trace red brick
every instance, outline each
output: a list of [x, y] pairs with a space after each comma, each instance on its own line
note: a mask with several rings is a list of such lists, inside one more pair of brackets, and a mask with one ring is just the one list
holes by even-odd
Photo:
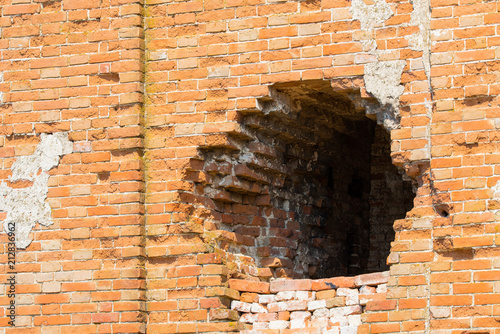
[[[351, 16], [351, 2], [345, 0], [297, 1], [226, 0], [148, 1], [146, 8], [136, 0], [31, 2], [18, 0], [2, 2], [1, 33], [0, 90], [3, 94], [0, 155], [5, 186], [18, 189], [33, 185], [28, 181], [8, 181], [16, 156], [33, 154], [42, 133], [68, 132], [76, 152], [64, 156], [50, 173], [47, 203], [51, 208], [53, 225], [34, 228], [30, 247], [17, 253], [18, 293], [32, 304], [17, 306], [22, 319], [16, 328], [8, 327], [5, 316], [0, 322], [6, 333], [40, 333], [42, 325], [57, 333], [163, 333], [244, 332], [251, 327], [238, 322], [238, 314], [229, 308], [232, 300], [256, 303], [258, 295], [275, 291], [317, 291], [316, 297], [332, 307], [344, 307], [353, 300], [336, 294], [336, 288], [365, 288], [358, 301], [366, 307], [358, 333], [444, 331], [453, 334], [485, 334], [498, 327], [499, 297], [496, 288], [500, 239], [495, 211], [500, 208], [494, 193], [500, 171], [498, 155], [498, 74], [500, 70], [497, 2], [431, 0], [433, 39], [430, 69], [432, 92], [421, 59], [430, 56], [408, 46], [408, 37], [422, 32], [411, 21], [414, 9], [410, 2], [391, 2], [392, 17], [372, 29]], [[315, 153], [333, 127], [347, 133], [355, 119], [365, 120], [366, 107], [379, 104], [365, 86], [366, 61], [404, 60], [407, 64], [400, 79], [404, 91], [396, 105], [401, 127], [391, 131], [391, 160], [411, 178], [417, 193], [411, 210], [394, 222], [395, 237], [385, 238], [392, 275], [375, 273], [360, 276], [352, 265], [348, 277], [302, 280], [306, 276], [322, 275], [323, 269], [305, 266], [312, 253], [300, 253], [316, 221], [303, 225], [304, 216], [333, 208], [327, 199], [321, 168], [311, 164], [315, 188], [303, 208], [290, 198], [290, 208], [286, 208], [283, 183], [297, 183], [304, 173], [282, 176], [295, 166], [295, 150]], [[260, 314], [259, 321], [290, 320], [293, 310], [307, 305], [293, 300], [272, 306], [286, 311]], [[293, 144], [295, 139], [274, 132], [278, 126], [287, 131], [302, 120], [300, 135], [323, 132], [316, 143]], [[371, 141], [371, 131], [365, 136], [345, 135], [349, 143], [342, 147], [347, 151], [359, 141]], [[372, 181], [371, 195], [362, 197], [375, 209], [376, 185], [383, 177]], [[301, 332], [319, 334], [322, 330], [316, 320]], [[309, 241], [321, 251], [326, 241], [320, 235]], [[282, 97], [290, 92], [304, 99], [299, 103]], [[388, 283], [388, 292], [374, 293], [376, 285]], [[365, 42], [373, 37], [377, 50], [367, 50]], [[334, 152], [334, 163], [343, 163], [343, 152]], [[427, 319], [424, 312], [430, 302], [433, 316]], [[265, 329], [254, 332], [276, 334], [281, 330]], [[366, 226], [346, 218], [349, 226]], [[61, 293], [40, 292], [61, 287]], [[291, 334], [297, 329], [284, 329], [281, 334]], [[373, 234], [369, 243], [381, 243]], [[366, 240], [354, 240], [362, 249]], [[285, 94], [276, 100], [274, 91]]]
[[395, 309], [397, 304], [396, 300], [385, 300], [381, 301], [372, 301], [368, 302], [366, 306], [366, 310], [371, 311], [391, 310]]
[[311, 282], [311, 289], [315, 291], [332, 289], [343, 288], [354, 288], [355, 286], [355, 281], [354, 277], [336, 277], [336, 278], [313, 280]]
[[270, 287], [269, 283], [263, 282], [250, 281], [237, 279], [231, 279], [227, 282], [229, 283], [229, 288], [240, 291], [251, 292], [257, 293], [266, 294], [270, 292]]
[[355, 286], [360, 287], [364, 285], [370, 285], [375, 286], [381, 284], [387, 283], [389, 280], [390, 275], [388, 271], [387, 272], [375, 273], [360, 275], [356, 276], [354, 280]]
[[430, 301], [431, 305], [434, 306], [463, 306], [472, 305], [472, 296], [468, 295], [461, 295], [459, 296], [431, 296]]
[[306, 291], [311, 290], [311, 280], [305, 279], [301, 280], [277, 280], [271, 281], [270, 286], [270, 293], [274, 293], [282, 291]]

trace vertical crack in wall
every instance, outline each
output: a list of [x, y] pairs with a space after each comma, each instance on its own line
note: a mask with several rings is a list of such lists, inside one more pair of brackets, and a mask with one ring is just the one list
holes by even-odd
[[[418, 51], [422, 51], [422, 65], [427, 79], [428, 89], [430, 97], [430, 101], [425, 99], [424, 105], [426, 109], [429, 120], [426, 131], [427, 144], [426, 146], [427, 150], [419, 150], [420, 152], [412, 155], [412, 160], [430, 160], [431, 156], [431, 127], [433, 115], [433, 91], [430, 72], [431, 65], [430, 61], [431, 51], [431, 7], [430, 0], [412, 0], [413, 10], [411, 16], [411, 20], [409, 24], [414, 26], [418, 26], [419, 30], [417, 33], [410, 35], [406, 37], [412, 50]], [[430, 310], [431, 305], [430, 276], [431, 272], [430, 267], [427, 267], [425, 272], [427, 295], [427, 306], [425, 309], [425, 333], [430, 333], [430, 321], [431, 317]], [[432, 185], [433, 180], [431, 168], [429, 170], [429, 181], [431, 184], [431, 190], [435, 188]], [[431, 228], [431, 240], [434, 240], [434, 230]], [[434, 197], [432, 202], [435, 202]]]
[[[383, 28], [386, 20], [393, 16], [391, 6], [382, 0], [372, 1], [370, 5], [366, 3], [371, 0], [353, 0], [350, 9], [354, 19], [359, 19], [363, 33], [356, 38], [364, 46], [364, 51], [371, 56], [360, 57], [360, 62], [364, 62], [364, 78], [366, 91], [376, 98], [380, 104], [380, 106], [368, 101], [356, 101], [358, 98], [352, 96], [354, 103], [366, 108], [367, 114], [376, 114], [377, 122], [389, 130], [399, 128], [400, 115], [399, 110], [399, 98], [404, 92], [404, 87], [401, 83], [401, 76], [406, 65], [406, 60], [384, 60], [391, 57], [390, 50], [378, 50], [373, 31], [377, 28]], [[415, 26], [419, 28], [417, 32], [406, 37], [412, 50], [422, 51], [422, 66], [427, 78], [427, 82], [431, 101], [427, 101], [425, 105], [430, 120], [426, 136], [428, 143], [426, 148], [412, 153], [412, 160], [428, 160], [430, 156], [430, 125], [432, 121], [432, 90], [430, 72], [431, 39], [430, 35], [431, 9], [429, 0], [412, 0], [413, 9], [410, 21], [403, 26]]]
[[0, 211], [7, 212], [7, 216], [4, 222], [4, 231], [7, 231], [8, 224], [14, 222], [16, 225], [16, 248], [25, 249], [30, 245], [32, 241], [29, 237], [30, 232], [35, 226], [38, 223], [44, 226], [49, 226], [53, 224], [51, 217], [51, 209], [46, 200], [48, 192], [48, 184], [49, 176], [48, 171], [59, 164], [60, 157], [73, 152], [73, 146], [68, 137], [68, 133], [58, 133], [51, 135], [42, 134], [40, 142], [32, 155], [18, 157], [11, 167], [12, 174], [9, 178], [9, 182], [26, 181], [31, 181], [33, 185], [23, 188], [14, 188], [9, 186], [7, 182], [3, 181], [0, 185]]
[[431, 45], [430, 30], [430, 21], [431, 17], [430, 12], [430, 0], [413, 0], [411, 2], [413, 6], [413, 10], [411, 17], [410, 25], [417, 26], [419, 27], [419, 32], [406, 37], [412, 50], [421, 51], [423, 52], [422, 58], [424, 70], [428, 80], [430, 90], [432, 89], [430, 83], [430, 51]]
[[[380, 108], [371, 102], [362, 102], [368, 114], [376, 114], [378, 123], [382, 123], [386, 129], [392, 130], [398, 128], [400, 119], [399, 108], [399, 98], [404, 92], [404, 88], [401, 84], [401, 76], [406, 65], [406, 60], [396, 60], [386, 61], [386, 50], [377, 50], [373, 32], [375, 26], [384, 26], [384, 21], [391, 17], [385, 8], [390, 8], [388, 4], [383, 5], [383, 0], [368, 5], [361, 0], [352, 0], [351, 10], [353, 18], [360, 20], [362, 29], [367, 30], [364, 34], [373, 39], [371, 41], [361, 40], [365, 50], [372, 55], [372, 60], [364, 65], [364, 79], [366, 91], [376, 98], [380, 104]], [[422, 52], [422, 67], [426, 75], [428, 90], [430, 98], [425, 100], [424, 105], [429, 120], [424, 137], [428, 140], [425, 148], [413, 151], [411, 155], [411, 161], [428, 161], [431, 156], [431, 144], [430, 127], [432, 123], [433, 111], [433, 95], [430, 72], [430, 65], [431, 44], [430, 31], [431, 13], [430, 0], [411, 0], [413, 7], [410, 21], [405, 25], [418, 27], [418, 31], [406, 38], [411, 49]], [[427, 301], [425, 331], [428, 332], [430, 327], [429, 304], [430, 299], [429, 278], [430, 274], [428, 269], [426, 275], [428, 297]], [[419, 70], [418, 61], [411, 65], [411, 70]], [[432, 172], [430, 181], [432, 184]]]
[[428, 88], [431, 102], [426, 99], [425, 106], [429, 120], [427, 127], [427, 139], [428, 143], [426, 152], [421, 152], [419, 155], [415, 156], [413, 160], [425, 160], [430, 159], [431, 144], [430, 131], [430, 126], [432, 123], [432, 118], [433, 106], [432, 102], [433, 98], [433, 90], [431, 82], [430, 68], [431, 66], [430, 60], [431, 50], [431, 9], [430, 0], [412, 0], [413, 9], [409, 25], [416, 26], [419, 28], [419, 32], [413, 34], [406, 37], [412, 50], [418, 51], [422, 51], [422, 64], [427, 80]]
[[[3, 93], [4, 92], [0, 91], [0, 105], [4, 104], [3, 103]], [[3, 83], [4, 82], [3, 77], [3, 72], [0, 72], [0, 83]]]
[[430, 126], [432, 123], [432, 115], [433, 107], [432, 103], [433, 97], [433, 91], [431, 81], [430, 69], [431, 65], [430, 61], [431, 49], [431, 9], [430, 0], [412, 0], [413, 9], [409, 25], [418, 27], [419, 31], [409, 36], [405, 37], [408, 41], [410, 48], [416, 51], [422, 51], [422, 64], [427, 80], [428, 88], [431, 102], [426, 99], [425, 106], [429, 120], [427, 127], [427, 150], [414, 156], [412, 160], [426, 160], [430, 159], [431, 144], [430, 133]]

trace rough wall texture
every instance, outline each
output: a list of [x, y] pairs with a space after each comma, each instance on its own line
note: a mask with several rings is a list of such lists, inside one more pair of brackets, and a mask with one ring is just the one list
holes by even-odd
[[[258, 333], [393, 333], [500, 334], [500, 194], [499, 101], [500, 41], [498, 3], [494, 1], [422, 0], [293, 0], [210, 0], [200, 1], [152, 0], [0, 0], [0, 153], [1, 165], [0, 206], [4, 232], [16, 222], [16, 269], [8, 267], [9, 233], [1, 233], [1, 282], [15, 275], [15, 299], [8, 297], [8, 284], [0, 286], [0, 333], [189, 333], [254, 331]], [[377, 282], [354, 285], [352, 275], [386, 270], [385, 257], [390, 270], [385, 297], [378, 296], [358, 307], [359, 319], [345, 322], [331, 307], [292, 324], [290, 310], [269, 311], [270, 303], [258, 303], [257, 313], [277, 313], [279, 323], [255, 325], [232, 308], [231, 301], [250, 302], [274, 285], [315, 293], [325, 290], [331, 294], [373, 290]], [[15, 327], [8, 307], [15, 300]]]

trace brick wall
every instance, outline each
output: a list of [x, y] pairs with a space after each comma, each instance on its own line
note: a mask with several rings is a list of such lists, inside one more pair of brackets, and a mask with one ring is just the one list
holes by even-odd
[[[0, 0], [0, 100], [1, 216], [4, 222], [1, 242], [0, 333], [178, 333], [233, 332], [250, 329], [231, 308], [231, 301], [242, 297], [246, 286], [271, 284], [323, 276], [355, 275], [357, 269], [339, 271], [340, 264], [321, 260], [337, 246], [322, 239], [322, 223], [337, 235], [354, 230], [344, 264], [353, 269], [372, 255], [366, 269], [381, 270], [391, 241], [386, 300], [366, 302], [357, 333], [500, 333], [500, 264], [498, 138], [499, 13], [496, 1], [454, 1], [228, 0], [224, 1], [128, 0]], [[385, 202], [376, 179], [376, 164], [357, 175], [354, 183], [331, 177], [337, 166], [363, 164], [346, 143], [365, 147], [372, 162], [378, 145], [387, 140], [360, 125], [376, 123], [390, 133], [390, 157], [399, 172], [390, 172], [385, 183], [404, 190], [404, 211], [399, 204], [385, 209], [391, 219], [368, 238], [366, 221], [379, 222], [376, 203]], [[8, 325], [8, 243], [8, 222], [16, 222], [16, 327]], [[360, 194], [366, 217], [333, 199], [344, 183], [344, 194]], [[295, 329], [283, 328], [271, 333], [293, 333]], [[347, 215], [335, 217], [337, 204]], [[408, 191], [410, 179], [416, 195]], [[333, 322], [324, 329], [336, 331]]]
[[[1, 101], [2, 119], [1, 134], [2, 180], [6, 182], [6, 189], [33, 187], [30, 193], [44, 193], [25, 180], [9, 182], [13, 163], [22, 156], [36, 154], [41, 134], [68, 133], [73, 153], [61, 155], [58, 165], [49, 171], [48, 192], [41, 202], [51, 206], [51, 222], [32, 221], [34, 228], [29, 237], [31, 245], [17, 252], [16, 327], [9, 326], [5, 307], [1, 311], [1, 331], [7, 333], [143, 332], [145, 328], [146, 307], [144, 257], [144, 194], [142, 120], [143, 41], [141, 7], [139, 2], [97, 1], [1, 1]], [[7, 235], [2, 232], [2, 305], [8, 304], [4, 282], [7, 276]], [[40, 204], [20, 199], [13, 208], [3, 208], [2, 218], [7, 219], [16, 209], [23, 210]], [[17, 228], [27, 227], [30, 222], [18, 217]]]

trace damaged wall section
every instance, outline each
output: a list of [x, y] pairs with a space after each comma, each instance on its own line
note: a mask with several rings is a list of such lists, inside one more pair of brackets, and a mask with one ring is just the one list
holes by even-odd
[[[50, 135], [44, 134], [41, 135], [41, 140], [35, 151], [32, 155], [18, 157], [11, 167], [12, 175], [9, 177], [8, 182], [3, 181], [0, 185], [0, 211], [7, 211], [7, 216], [4, 222], [4, 231], [9, 231], [8, 224], [14, 222], [16, 227], [16, 247], [20, 249], [24, 249], [28, 247], [32, 241], [28, 236], [37, 223], [45, 226], [49, 226], [53, 224], [51, 216], [51, 209], [46, 200], [49, 188], [48, 184], [49, 178], [48, 171], [59, 164], [60, 157], [73, 152], [73, 145], [68, 138], [68, 133], [62, 132]], [[17, 187], [13, 185], [19, 181], [28, 181], [29, 186], [25, 187]]]
[[261, 109], [241, 115], [241, 131], [233, 136], [231, 145], [222, 147], [210, 147], [203, 150], [204, 170], [207, 176], [206, 183], [198, 187], [200, 192], [212, 200], [211, 206], [218, 215], [218, 247], [232, 254], [240, 254], [257, 261], [256, 265], [274, 268], [274, 276], [306, 277], [317, 278], [351, 275], [388, 269], [385, 263], [394, 236], [393, 221], [404, 217], [407, 210], [411, 209], [414, 196], [409, 181], [404, 181], [391, 162], [389, 137], [387, 131], [365, 116], [365, 111], [356, 107], [346, 95], [334, 93], [327, 80], [275, 85], [271, 99], [260, 101]]

